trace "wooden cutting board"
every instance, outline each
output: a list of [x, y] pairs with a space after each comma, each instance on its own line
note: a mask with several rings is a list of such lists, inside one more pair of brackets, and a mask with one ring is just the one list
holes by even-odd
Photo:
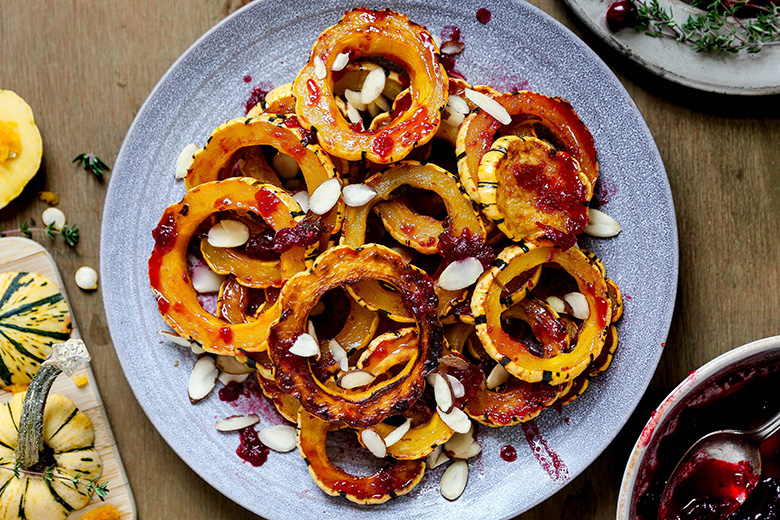
[[[50, 393], [65, 395], [73, 400], [77, 407], [89, 417], [95, 429], [95, 446], [101, 457], [103, 465], [103, 471], [100, 482], [108, 481], [109, 493], [103, 503], [97, 497], [83, 509], [76, 511], [69, 515], [68, 520], [79, 520], [84, 513], [108, 503], [112, 505], [120, 512], [122, 520], [136, 520], [136, 509], [133, 497], [91, 368], [87, 366], [82, 368], [71, 378], [61, 375], [57, 378]], [[46, 249], [36, 242], [25, 238], [9, 237], [0, 239], [0, 272], [17, 271], [38, 273], [57, 283], [66, 301], [68, 297], [56, 265]], [[71, 338], [80, 338], [79, 330], [71, 308], [72, 331]], [[0, 403], [4, 403], [12, 398], [12, 393], [0, 390]], [[87, 378], [87, 384], [82, 387], [77, 386], [74, 381], [85, 374]]]

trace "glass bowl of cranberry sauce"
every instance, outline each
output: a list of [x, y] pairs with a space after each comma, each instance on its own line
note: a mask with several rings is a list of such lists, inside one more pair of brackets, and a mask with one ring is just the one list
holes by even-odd
[[[690, 446], [702, 436], [719, 429], [751, 429], [761, 425], [780, 410], [780, 335], [750, 343], [721, 355], [690, 374], [662, 403], [652, 414], [634, 447], [624, 474], [618, 501], [617, 520], [656, 520], [660, 497], [674, 467]], [[780, 517], [780, 434], [776, 434], [761, 445], [763, 470], [758, 487], [728, 520], [769, 520]], [[679, 520], [707, 520], [714, 518], [716, 505], [703, 498], [689, 503]]]

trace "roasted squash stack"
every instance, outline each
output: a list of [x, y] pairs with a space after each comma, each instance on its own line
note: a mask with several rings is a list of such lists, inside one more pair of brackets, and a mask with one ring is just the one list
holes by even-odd
[[[361, 503], [380, 503], [410, 491], [424, 475], [426, 459], [451, 440], [469, 450], [447, 449], [455, 458], [474, 456], [472, 420], [494, 428], [530, 420], [548, 406], [571, 403], [586, 387], [590, 378], [607, 368], [617, 345], [616, 322], [623, 306], [617, 285], [605, 278], [603, 263], [575, 242], [587, 223], [598, 167], [593, 137], [567, 101], [532, 92], [503, 93], [447, 76], [437, 45], [426, 29], [391, 11], [355, 9], [322, 33], [295, 82], [270, 91], [262, 105], [216, 129], [193, 159], [185, 180], [189, 190], [182, 201], [167, 208], [154, 232], [155, 246], [148, 263], [150, 280], [162, 317], [179, 335], [211, 354], [232, 356], [257, 371], [261, 386], [285, 418], [298, 423], [298, 447], [316, 483], [327, 493]], [[392, 464], [369, 476], [351, 475], [329, 461], [324, 447], [329, 430], [352, 427], [363, 445], [379, 457], [391, 457]], [[192, 285], [194, 254], [222, 276], [217, 316], [204, 311]], [[212, 239], [220, 221], [236, 221], [247, 230], [243, 240], [220, 247]]]

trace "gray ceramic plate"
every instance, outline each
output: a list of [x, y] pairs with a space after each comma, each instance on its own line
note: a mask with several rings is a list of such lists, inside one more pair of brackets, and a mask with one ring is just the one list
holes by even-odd
[[[437, 492], [442, 467], [430, 473], [412, 493], [381, 506], [361, 507], [325, 495], [315, 485], [298, 453], [272, 454], [261, 468], [253, 468], [236, 457], [237, 434], [221, 434], [214, 429], [215, 419], [241, 412], [259, 411], [267, 424], [276, 420], [265, 402], [240, 401], [235, 408], [213, 396], [194, 406], [189, 403], [186, 387], [193, 360], [176, 347], [162, 343], [155, 331], [165, 328], [148, 285], [147, 258], [153, 247], [152, 232], [166, 206], [182, 199], [184, 186], [173, 179], [177, 155], [187, 143], [203, 143], [211, 130], [227, 119], [241, 115], [251, 87], [242, 79], [247, 75], [276, 85], [293, 80], [318, 34], [354, 5], [340, 0], [291, 2], [284, 0], [266, 0], [244, 8], [208, 32], [172, 66], [146, 101], [127, 135], [113, 171], [103, 217], [101, 267], [107, 317], [118, 357], [138, 401], [166, 441], [199, 475], [231, 499], [266, 518], [354, 518], [371, 512], [374, 518], [397, 518], [400, 512], [416, 513], [420, 518], [480, 518], [507, 518], [526, 510], [555, 493], [588, 466], [604, 450], [629, 417], [648, 384], [662, 352], [674, 305], [678, 264], [676, 223], [670, 190], [661, 159], [641, 115], [616, 78], [590, 49], [549, 16], [522, 2], [466, 0], [453, 4], [394, 1], [367, 2], [369, 7], [393, 7], [438, 33], [444, 25], [459, 25], [467, 48], [457, 65], [471, 81], [509, 89], [526, 81], [531, 89], [569, 99], [595, 137], [603, 174], [597, 189], [604, 202], [602, 209], [618, 219], [624, 230], [617, 238], [585, 243], [604, 259], [609, 274], [626, 294], [625, 314], [619, 326], [620, 346], [610, 371], [595, 380], [585, 395], [559, 413], [550, 410], [535, 421], [543, 438], [565, 467], [556, 481], [537, 461], [521, 427], [481, 432], [482, 456], [472, 464], [468, 487], [460, 499], [450, 503]], [[498, 454], [505, 443], [517, 447], [518, 461], [507, 464]], [[476, 9], [485, 7], [493, 13], [488, 25], [477, 23]]]
[[[652, 38], [632, 29], [625, 29], [614, 33], [607, 28], [605, 15], [612, 0], [565, 0], [577, 16], [600, 38], [619, 52], [655, 74], [674, 82], [701, 90], [719, 93], [741, 95], [766, 95], [780, 93], [780, 48], [768, 46], [759, 53], [751, 54], [744, 52], [735, 54], [723, 53], [695, 52], [689, 47], [668, 38]], [[702, 12], [681, 0], [659, 0], [659, 4], [665, 9], [672, 12], [675, 20], [682, 25], [690, 15]]]

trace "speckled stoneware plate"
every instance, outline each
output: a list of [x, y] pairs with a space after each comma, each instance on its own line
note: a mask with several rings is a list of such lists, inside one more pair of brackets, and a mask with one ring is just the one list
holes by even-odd
[[[600, 38], [619, 52], [650, 71], [668, 80], [697, 89], [712, 92], [737, 95], [766, 95], [780, 93], [780, 47], [766, 47], [761, 52], [753, 54], [742, 52], [735, 54], [730, 53], [694, 52], [689, 46], [681, 44], [672, 39], [650, 37], [633, 29], [625, 29], [615, 32], [608, 30], [605, 17], [608, 7], [613, 0], [565, 0], [575, 14]], [[681, 0], [658, 0], [661, 7], [672, 12], [674, 19], [682, 25], [690, 15], [702, 12]]]
[[[525, 511], [561, 489], [592, 462], [618, 433], [645, 391], [662, 352], [673, 310], [678, 268], [677, 233], [672, 198], [661, 159], [643, 119], [621, 84], [593, 52], [561, 25], [537, 9], [522, 2], [464, 0], [456, 3], [399, 1], [366, 2], [370, 8], [394, 7], [437, 33], [451, 23], [460, 27], [467, 47], [457, 66], [474, 83], [487, 83], [507, 90], [523, 85], [546, 94], [568, 98], [594, 135], [603, 172], [597, 188], [604, 210], [621, 222], [624, 231], [615, 239], [582, 241], [604, 259], [608, 273], [625, 293], [625, 313], [619, 325], [620, 347], [609, 371], [595, 380], [586, 393], [559, 413], [551, 409], [535, 420], [541, 437], [559, 460], [558, 471], [549, 473], [538, 460], [521, 427], [481, 431], [482, 455], [471, 463], [471, 473], [465, 493], [454, 503], [441, 498], [437, 485], [444, 467], [431, 471], [413, 492], [381, 506], [363, 507], [324, 494], [316, 487], [298, 453], [271, 454], [266, 464], [256, 469], [235, 456], [239, 436], [216, 432], [214, 419], [257, 410], [267, 425], [278, 420], [265, 401], [241, 400], [234, 406], [213, 395], [193, 407], [187, 399], [187, 382], [194, 359], [181, 349], [161, 341], [155, 331], [166, 328], [148, 284], [147, 259], [153, 247], [152, 233], [165, 207], [182, 199], [185, 189], [173, 176], [178, 153], [189, 143], [203, 144], [210, 131], [226, 120], [243, 114], [243, 105], [253, 85], [265, 81], [276, 85], [293, 80], [318, 34], [356, 4], [336, 0], [289, 2], [285, 0], [267, 0], [247, 6], [208, 32], [172, 66], [146, 101], [127, 135], [113, 171], [103, 217], [101, 267], [107, 317], [118, 357], [137, 399], [162, 436], [199, 475], [231, 499], [266, 518], [358, 518], [371, 513], [373, 518], [398, 518], [398, 514], [415, 514], [414, 518], [508, 518]], [[508, 443], [518, 450], [518, 460], [509, 464], [500, 458], [500, 448]], [[474, 17], [479, 7], [491, 10], [493, 19], [485, 26]], [[537, 442], [540, 460], [548, 456]]]

